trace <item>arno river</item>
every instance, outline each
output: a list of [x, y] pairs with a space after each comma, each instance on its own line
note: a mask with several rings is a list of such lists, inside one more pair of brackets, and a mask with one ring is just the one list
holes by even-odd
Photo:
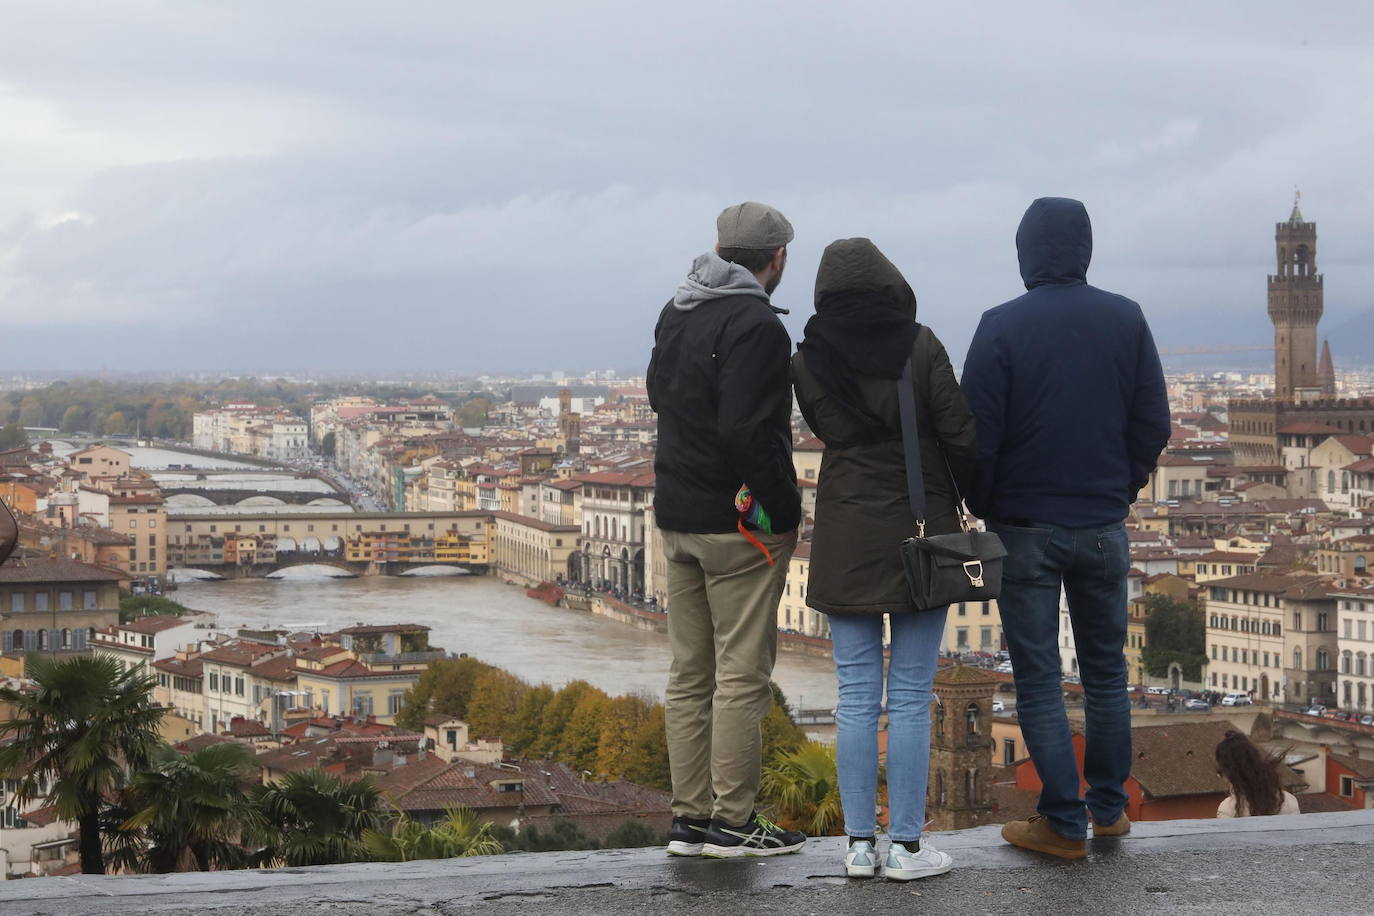
[[[666, 634], [647, 632], [599, 616], [550, 606], [526, 596], [523, 590], [488, 577], [422, 576], [333, 579], [303, 575], [303, 570], [292, 570], [290, 579], [183, 582], [170, 596], [192, 608], [216, 613], [221, 628], [308, 625], [331, 630], [356, 624], [411, 623], [431, 626], [430, 643], [453, 653], [465, 653], [508, 670], [532, 682], [547, 682], [556, 686], [581, 678], [612, 694], [643, 692], [662, 698], [670, 657]], [[833, 665], [829, 660], [780, 651], [775, 677], [791, 704], [814, 708], [831, 708], [837, 699]]]

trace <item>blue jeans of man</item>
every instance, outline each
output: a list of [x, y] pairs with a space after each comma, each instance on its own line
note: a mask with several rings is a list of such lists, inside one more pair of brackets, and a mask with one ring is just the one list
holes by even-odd
[[[888, 719], [887, 774], [890, 837], [894, 842], [913, 843], [920, 839], [924, 824], [930, 751], [930, 703], [947, 608], [891, 615], [891, 650], [886, 679]], [[883, 616], [830, 616], [829, 620], [839, 687], [836, 759], [846, 834], [859, 837], [874, 836], [876, 827], [878, 755], [877, 733], [884, 692]]]
[[[1123, 786], [1131, 771], [1131, 723], [1124, 649], [1127, 627], [1128, 538], [1121, 524], [1075, 529], [1032, 521], [1023, 526], [990, 521], [987, 528], [999, 534], [1008, 550], [999, 605], [1017, 690], [1017, 715], [1024, 740], [1043, 786], [1037, 809], [1057, 833], [1069, 839], [1086, 838], [1088, 812], [1097, 824], [1110, 825], [1118, 819], [1128, 799]], [[1058, 637], [1061, 593], [1066, 597], [1068, 619], [1073, 632], [1085, 706], [1085, 753], [1081, 778], [1063, 698]], [[1084, 780], [1088, 787], [1085, 795], [1079, 793]]]

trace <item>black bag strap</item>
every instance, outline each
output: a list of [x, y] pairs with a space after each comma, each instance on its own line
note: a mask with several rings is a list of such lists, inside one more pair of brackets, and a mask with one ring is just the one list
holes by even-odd
[[921, 459], [918, 424], [913, 383], [914, 369], [914, 350], [906, 362], [898, 385], [899, 405], [904, 458], [910, 507], [914, 518], [918, 523], [919, 528], [923, 531], [926, 518], [927, 505]]

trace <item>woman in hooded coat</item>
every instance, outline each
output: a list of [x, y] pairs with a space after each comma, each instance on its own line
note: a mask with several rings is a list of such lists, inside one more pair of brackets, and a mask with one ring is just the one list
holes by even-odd
[[884, 621], [890, 622], [891, 658], [886, 680], [888, 719], [887, 783], [892, 846], [882, 865], [887, 879], [909, 880], [949, 871], [949, 855], [921, 844], [929, 757], [931, 693], [947, 608], [918, 611], [911, 599], [899, 553], [899, 544], [918, 533], [910, 505], [903, 452], [898, 386], [910, 359], [927, 504], [926, 535], [960, 531], [960, 493], [973, 478], [976, 429], [944, 348], [930, 329], [915, 322], [916, 297], [898, 269], [866, 238], [838, 240], [826, 248], [817, 274], [814, 314], [793, 361], [793, 380], [800, 408], [812, 432], [826, 444], [819, 479], [806, 602], [828, 616], [839, 685], [837, 764], [846, 831], [850, 839], [845, 866], [852, 877], [876, 875], [877, 728], [884, 694]]

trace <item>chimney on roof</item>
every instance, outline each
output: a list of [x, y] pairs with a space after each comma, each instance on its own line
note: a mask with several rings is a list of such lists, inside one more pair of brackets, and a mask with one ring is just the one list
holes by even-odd
[[476, 772], [474, 766], [470, 765], [466, 765], [464, 768], [464, 773], [465, 777], [471, 779], [475, 778]]

